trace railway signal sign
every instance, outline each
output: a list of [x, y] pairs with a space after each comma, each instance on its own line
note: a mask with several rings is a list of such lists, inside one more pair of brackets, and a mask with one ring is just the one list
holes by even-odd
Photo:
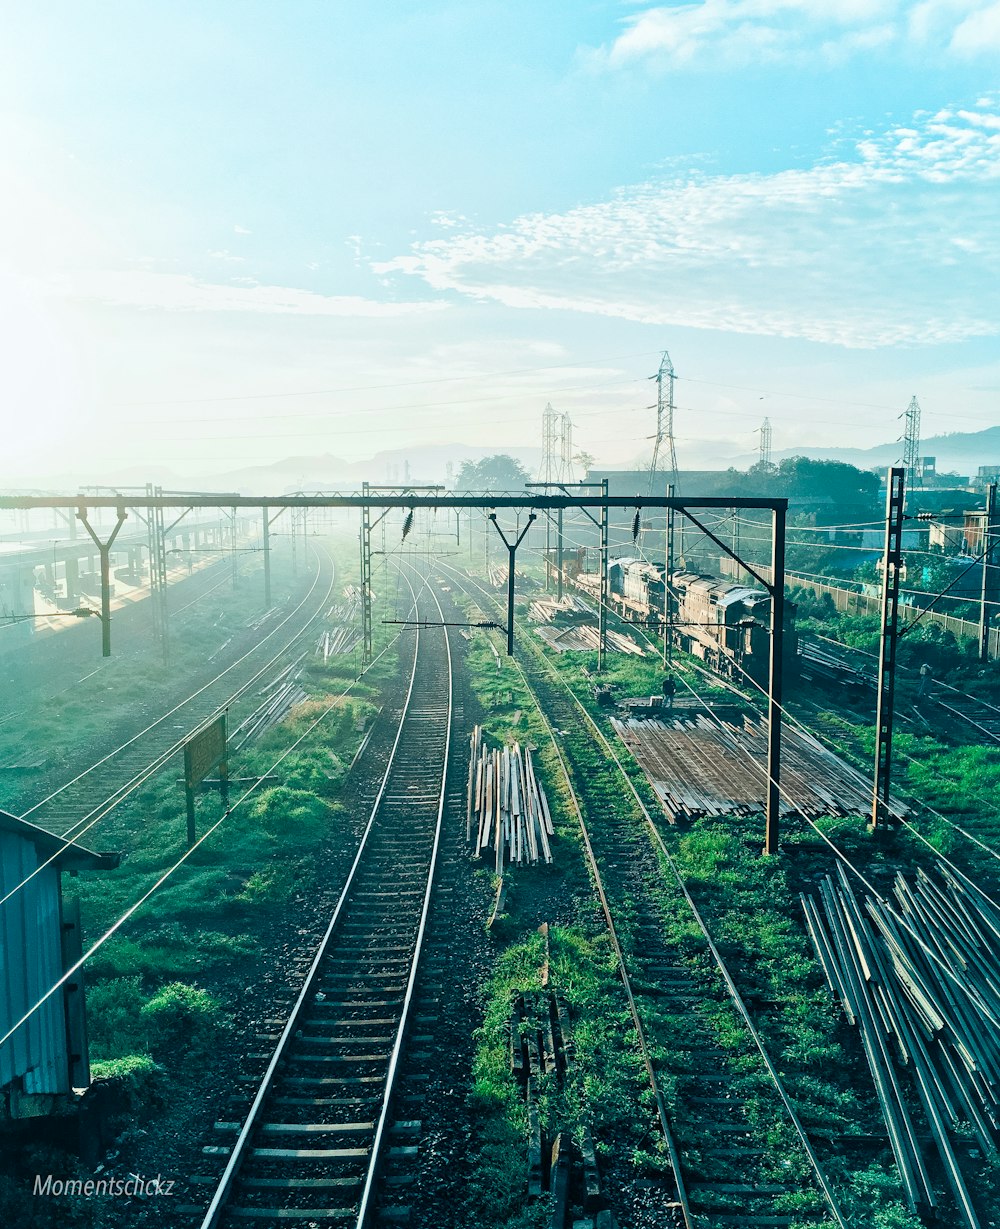
[[219, 786], [224, 810], [228, 809], [228, 750], [226, 713], [222, 714], [185, 741], [184, 748], [184, 779], [187, 813], [187, 834], [189, 847], [195, 843], [195, 790], [214, 768], [219, 768]]

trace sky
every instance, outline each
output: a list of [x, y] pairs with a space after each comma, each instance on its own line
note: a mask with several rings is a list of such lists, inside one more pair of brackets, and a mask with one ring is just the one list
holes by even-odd
[[680, 467], [721, 466], [756, 449], [762, 419], [771, 421], [774, 448], [878, 444], [901, 435], [900, 415], [917, 395], [926, 436], [1000, 424], [1000, 2], [991, 0], [715, 0], [665, 5], [570, 0], [352, 3], [345, 0], [102, 0], [101, 5], [7, 0], [0, 54], [0, 482], [27, 488], [56, 473], [95, 483], [121, 472], [196, 476], [322, 453], [357, 461], [385, 449], [459, 443], [492, 451], [540, 444], [544, 404], [573, 417], [575, 446], [604, 465], [633, 465], [649, 454], [659, 358], [667, 350], [676, 372], [675, 440]]

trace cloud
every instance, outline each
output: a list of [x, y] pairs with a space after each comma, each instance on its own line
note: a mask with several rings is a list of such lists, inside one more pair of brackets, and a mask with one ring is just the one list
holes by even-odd
[[234, 233], [241, 236], [248, 236], [253, 233], [251, 230], [239, 224], [235, 224], [233, 228]]
[[139, 271], [74, 274], [49, 282], [48, 291], [66, 298], [97, 302], [107, 306], [152, 309], [174, 312], [215, 312], [262, 313], [309, 316], [365, 317], [394, 317], [431, 312], [446, 307], [442, 302], [382, 302], [355, 296], [328, 296], [297, 288], [258, 284], [247, 278], [238, 278], [227, 284], [204, 282], [188, 275]]
[[598, 68], [618, 69], [642, 60], [660, 67], [676, 69], [783, 62], [838, 61], [888, 46], [929, 48], [963, 57], [986, 54], [1000, 46], [1000, 2], [994, 0], [839, 0], [702, 0], [671, 6], [649, 7], [624, 19], [624, 30], [610, 45], [585, 53], [585, 59]]
[[995, 202], [1000, 183], [1000, 114], [993, 110], [945, 110], [857, 142], [852, 158], [822, 162], [807, 170], [649, 182], [619, 190], [611, 199], [553, 215], [526, 215], [493, 233], [464, 233], [418, 244], [407, 254], [373, 267], [377, 274], [404, 273], [419, 276], [436, 291], [450, 290], [515, 307], [573, 310], [650, 323], [802, 338], [860, 348], [909, 343], [937, 343], [1000, 333], [1000, 236], [995, 225]]

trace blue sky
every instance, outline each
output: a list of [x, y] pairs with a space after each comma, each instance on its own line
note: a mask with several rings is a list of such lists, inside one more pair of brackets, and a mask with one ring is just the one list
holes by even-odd
[[538, 443], [545, 402], [574, 416], [577, 444], [609, 463], [629, 464], [649, 448], [651, 375], [666, 347], [678, 372], [676, 433], [682, 467], [751, 451], [760, 419], [770, 417], [776, 448], [807, 444], [872, 444], [893, 438], [911, 395], [920, 397], [926, 435], [1000, 423], [1000, 4], [993, 0], [718, 0], [662, 6], [621, 3], [346, 3], [105, 0], [100, 4], [8, 4], [0, 53], [0, 336], [0, 404], [8, 443], [0, 471], [6, 482], [71, 471], [88, 481], [114, 467], [164, 465], [192, 474], [320, 451], [360, 459], [380, 448], [452, 441], [487, 447]]

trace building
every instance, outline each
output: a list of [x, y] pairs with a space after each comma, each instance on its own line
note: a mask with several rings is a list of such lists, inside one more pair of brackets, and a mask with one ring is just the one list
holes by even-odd
[[[80, 957], [82, 947], [78, 901], [63, 899], [62, 872], [112, 869], [120, 863], [118, 854], [97, 854], [0, 810], [0, 954], [0, 1037], [5, 1036]], [[90, 1084], [82, 975], [75, 975], [39, 1006], [0, 1048], [0, 1087], [7, 1116], [16, 1118], [49, 1111], [58, 1099]]]

